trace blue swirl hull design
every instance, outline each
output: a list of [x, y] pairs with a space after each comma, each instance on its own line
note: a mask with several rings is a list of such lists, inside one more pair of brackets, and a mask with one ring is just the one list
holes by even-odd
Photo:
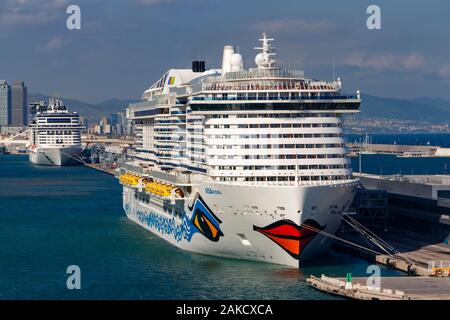
[[124, 209], [128, 217], [133, 216], [139, 223], [147, 228], [164, 236], [171, 236], [177, 242], [184, 240], [190, 242], [194, 234], [198, 233], [210, 240], [217, 242], [223, 234], [220, 228], [221, 221], [210, 209], [198, 193], [193, 201], [193, 205], [188, 207], [188, 213], [184, 211], [181, 218], [169, 217], [151, 210], [147, 210], [137, 209], [133, 212], [129, 203], [124, 202]]

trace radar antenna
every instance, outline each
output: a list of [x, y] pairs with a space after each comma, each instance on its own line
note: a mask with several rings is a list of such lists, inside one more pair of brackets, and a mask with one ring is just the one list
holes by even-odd
[[276, 54], [275, 52], [276, 48], [271, 46], [271, 41], [275, 40], [271, 38], [267, 38], [267, 34], [266, 33], [262, 33], [262, 38], [258, 40], [262, 42], [262, 46], [260, 47], [255, 47], [254, 49], [263, 51], [256, 55], [255, 59], [255, 63], [256, 63], [259, 69], [264, 69], [273, 68], [273, 67], [276, 62], [276, 57], [275, 59]]

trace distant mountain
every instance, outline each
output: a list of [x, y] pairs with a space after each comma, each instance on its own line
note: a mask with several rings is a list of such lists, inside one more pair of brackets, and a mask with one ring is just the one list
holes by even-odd
[[[130, 103], [134, 103], [140, 101], [135, 99], [112, 99], [96, 104], [92, 104], [77, 100], [73, 99], [69, 99], [62, 97], [54, 97], [54, 96], [50, 98], [57, 98], [62, 100], [70, 110], [76, 112], [92, 121], [99, 121], [102, 117], [111, 115], [111, 113], [124, 112]], [[29, 102], [32, 102], [42, 100], [48, 101], [49, 97], [45, 95], [39, 94], [29, 94], [28, 97]]]
[[361, 112], [357, 117], [366, 118], [386, 118], [403, 120], [422, 121], [427, 121], [433, 123], [441, 123], [450, 122], [450, 101], [442, 99], [430, 98], [418, 98], [413, 100], [378, 97], [366, 94], [362, 94]]
[[111, 113], [124, 111], [127, 106], [131, 103], [135, 103], [139, 101], [140, 100], [126, 99], [111, 99], [94, 105], [96, 109], [100, 111], [101, 110], [107, 112], [113, 112]]
[[413, 100], [411, 101], [418, 103], [418, 104], [427, 105], [432, 104], [432, 105], [441, 109], [445, 111], [450, 111], [450, 101], [440, 98], [421, 97]]

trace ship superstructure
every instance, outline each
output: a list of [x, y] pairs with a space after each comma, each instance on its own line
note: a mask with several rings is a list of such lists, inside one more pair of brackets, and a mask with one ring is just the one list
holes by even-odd
[[47, 165], [60, 166], [81, 164], [80, 156], [82, 151], [81, 138], [81, 132], [82, 128], [78, 114], [73, 112], [69, 112], [67, 108], [62, 101], [54, 99], [50, 99], [48, 105], [43, 101], [32, 105], [32, 119], [29, 125], [30, 133], [30, 142], [28, 148], [30, 161], [39, 165]]
[[204, 62], [195, 60], [192, 69], [171, 69], [143, 94], [144, 102], [130, 105], [126, 115], [134, 122], [137, 139], [134, 160], [122, 166], [120, 180], [124, 187], [124, 208], [129, 218], [178, 247], [195, 252], [234, 258], [248, 259], [297, 266], [301, 260], [310, 258], [327, 248], [327, 239], [322, 233], [334, 233], [339, 226], [341, 213], [346, 211], [351, 203], [357, 182], [353, 177], [343, 136], [343, 118], [345, 114], [358, 112], [360, 103], [359, 91], [356, 95], [343, 95], [341, 79], [331, 82], [315, 80], [305, 77], [303, 72], [276, 67], [276, 57], [269, 38], [264, 33], [255, 60], [256, 68], [245, 69], [243, 56], [235, 52], [233, 46], [224, 46], [222, 69], [206, 70]]

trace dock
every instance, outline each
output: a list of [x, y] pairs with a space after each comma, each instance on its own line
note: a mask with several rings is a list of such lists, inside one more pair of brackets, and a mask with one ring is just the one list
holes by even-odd
[[450, 278], [424, 277], [381, 277], [380, 282], [381, 288], [367, 286], [367, 278], [363, 277], [357, 278], [353, 278], [350, 287], [343, 278], [332, 278], [322, 275], [320, 278], [311, 276], [307, 279], [307, 283], [311, 286], [317, 289], [331, 294], [353, 299], [362, 300], [450, 300]]
[[[349, 253], [360, 257], [404, 272], [410, 275], [423, 276], [430, 276], [436, 274], [437, 270], [429, 267], [430, 263], [434, 261], [439, 261], [450, 262], [450, 246], [446, 244], [437, 242], [418, 240], [408, 233], [397, 230], [392, 230], [391, 232], [384, 234], [377, 233], [386, 241], [397, 249], [398, 253], [392, 256], [387, 254], [376, 254], [342, 242], [335, 242], [332, 247], [337, 251]], [[362, 238], [356, 234], [345, 234], [340, 236], [347, 240], [368, 248], [368, 243], [362, 240]], [[448, 276], [448, 272], [444, 270], [443, 274]]]
[[401, 155], [406, 153], [417, 152], [429, 157], [450, 157], [450, 148], [443, 148], [439, 146], [433, 146], [425, 145], [427, 146], [417, 145], [408, 145], [386, 144], [370, 144], [370, 145], [363, 143], [349, 143], [348, 146], [351, 154], [355, 156], [360, 152], [365, 152], [386, 154]]
[[[336, 242], [334, 248], [339, 251], [344, 251], [399, 270], [412, 275], [428, 276], [436, 272], [429, 265], [435, 261], [450, 263], [450, 247], [447, 240], [450, 234], [450, 175], [403, 175], [383, 176], [368, 174], [354, 174], [360, 181], [360, 188], [356, 193], [354, 205], [354, 217], [377, 237], [382, 239], [388, 245], [386, 250], [374, 245], [373, 241], [366, 240], [370, 235], [361, 237], [361, 230], [357, 230], [346, 223], [343, 224], [343, 228], [338, 235], [348, 242]], [[360, 247], [350, 245], [351, 242], [360, 246]], [[361, 246], [372, 250], [363, 250]], [[442, 271], [447, 274], [447, 269]]]

